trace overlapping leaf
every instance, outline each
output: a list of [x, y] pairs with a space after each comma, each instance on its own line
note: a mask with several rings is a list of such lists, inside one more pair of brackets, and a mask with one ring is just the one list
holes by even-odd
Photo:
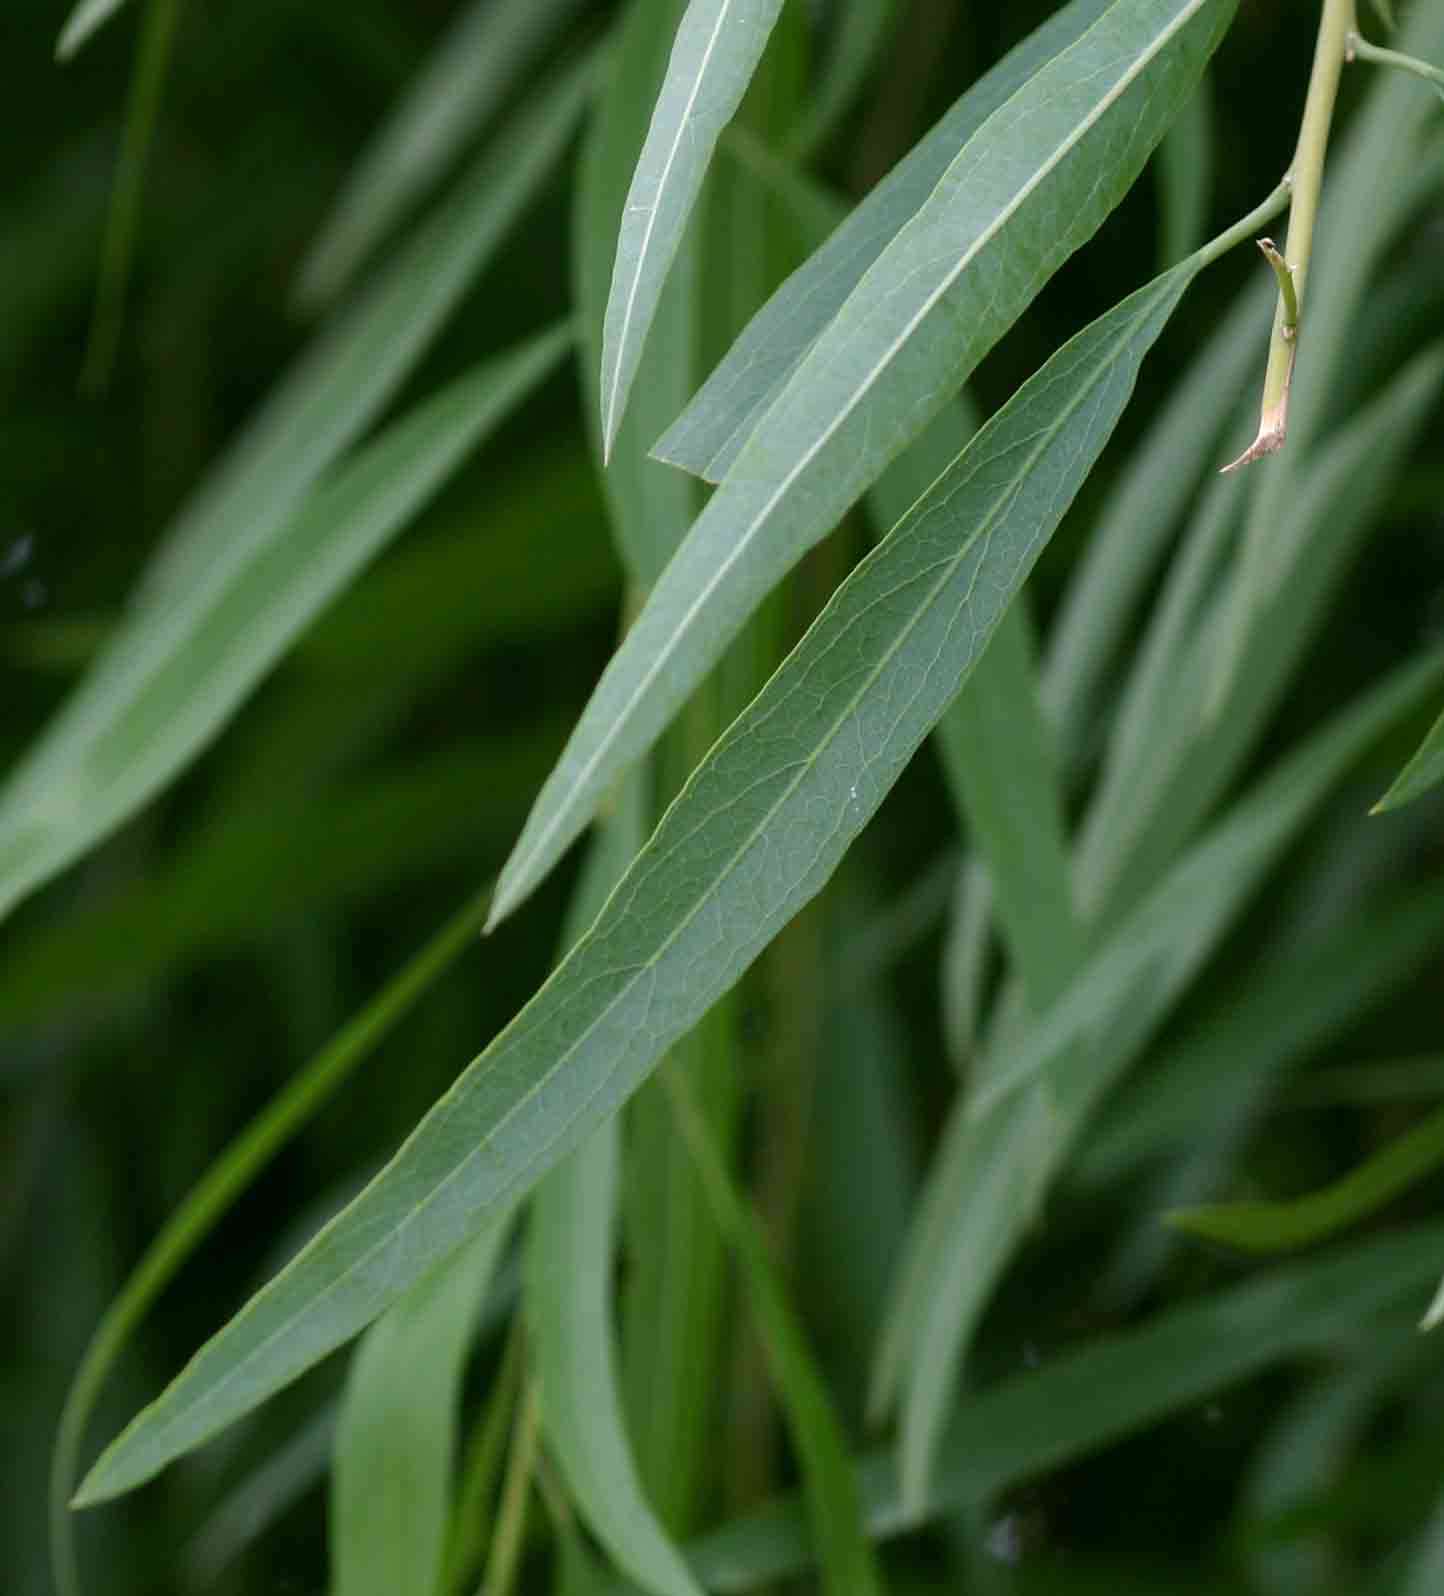
[[678, 29], [670, 61], [622, 213], [604, 329], [601, 360], [601, 405], [604, 454], [610, 454], [671, 263], [678, 249], [720, 134], [739, 106], [782, 8], [782, 0], [691, 0]]
[[698, 769], [591, 929], [534, 1000], [436, 1105], [381, 1177], [207, 1347], [103, 1457], [84, 1489], [96, 1501], [137, 1484], [263, 1400], [373, 1318], [584, 1139], [647, 1076], [668, 1044], [696, 1022], [828, 877], [967, 676], [1117, 421], [1143, 356], [1199, 266], [1197, 257], [1124, 302], [1062, 349], [983, 430], [903, 522], [845, 583], [807, 637]]
[[886, 248], [807, 354], [678, 550], [610, 664], [555, 772], [544, 788], [498, 886], [497, 919], [520, 903], [583, 829], [616, 774], [645, 752], [766, 594], [925, 426], [1061, 263], [1091, 235], [1128, 188], [1168, 123], [1178, 97], [1191, 90], [1232, 12], [1231, 0], [1116, 0], [1096, 24], [1001, 106], [957, 156], [922, 207]]

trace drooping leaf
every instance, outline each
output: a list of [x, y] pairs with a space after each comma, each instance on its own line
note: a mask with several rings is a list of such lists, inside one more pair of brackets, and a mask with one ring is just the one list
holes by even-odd
[[667, 70], [623, 210], [605, 318], [600, 371], [603, 452], [610, 456], [669, 268], [680, 244], [721, 133], [741, 102], [782, 8], [782, 0], [691, 0], [679, 26]]
[[982, 1309], [1068, 1152], [1101, 1098], [1135, 1059], [1273, 863], [1338, 779], [1383, 730], [1416, 708], [1444, 664], [1437, 655], [1399, 673], [1355, 704], [1290, 757], [1195, 846], [1102, 944], [1062, 997], [1039, 1021], [1009, 1036], [982, 1092], [954, 1109], [915, 1226], [874, 1378], [875, 1407], [905, 1384], [901, 1469], [907, 1500], [921, 1500], [966, 1349]]
[[435, 1591], [442, 1572], [457, 1439], [461, 1380], [477, 1310], [510, 1228], [508, 1214], [485, 1224], [469, 1243], [415, 1286], [368, 1331], [354, 1354], [337, 1424], [329, 1519], [333, 1593], [337, 1596], [393, 1596], [397, 1591]]
[[[178, 665], [184, 645], [199, 647], [198, 619], [224, 607], [234, 626], [258, 618], [235, 611], [247, 588], [283, 558], [292, 517], [308, 518], [313, 537], [320, 528], [300, 504], [317, 479], [376, 417], [413, 366], [479, 266], [550, 171], [590, 93], [596, 65], [590, 60], [543, 96], [463, 181], [371, 287], [318, 341], [184, 508], [148, 573], [128, 621], [54, 722], [0, 789], [0, 914], [103, 838], [169, 779], [249, 686], [225, 677], [217, 704], [195, 693], [194, 666]], [[503, 378], [511, 378], [514, 402], [561, 352], [561, 334], [493, 368], [494, 394], [475, 393], [478, 411], [500, 420]], [[178, 671], [187, 683], [187, 715], [160, 719], [164, 745], [142, 750], [129, 712], [149, 702], [153, 716], [167, 671]], [[274, 647], [283, 613], [299, 619], [298, 600], [262, 616], [267, 646]], [[357, 526], [374, 526], [379, 512], [363, 504]]]
[[1310, 1245], [1367, 1216], [1444, 1163], [1444, 1112], [1437, 1112], [1335, 1182], [1308, 1195], [1287, 1201], [1247, 1201], [1211, 1204], [1169, 1212], [1167, 1222], [1188, 1233], [1250, 1252], [1267, 1253]]
[[711, 481], [720, 481], [757, 422], [788, 381], [808, 349], [892, 240], [923, 206], [949, 166], [985, 121], [1044, 65], [1078, 40], [1104, 11], [1111, 0], [1072, 0], [980, 79], [846, 219], [831, 238], [788, 278], [756, 315], [689, 406], [656, 445], [656, 457]]
[[1444, 780], [1444, 714], [1440, 715], [1412, 757], [1375, 807], [1375, 812], [1383, 812], [1399, 807], [1416, 799]]
[[676, 553], [614, 656], [503, 872], [495, 914], [500, 920], [533, 889], [585, 826], [617, 773], [646, 751], [763, 598], [927, 423], [1062, 262], [1091, 235], [1128, 188], [1172, 114], [1175, 98], [1192, 88], [1231, 14], [1233, 0], [1117, 0], [1096, 25], [1007, 100], [957, 157], [922, 208], [888, 246], [805, 357]]
[[[1189, 1407], [1282, 1360], [1324, 1349], [1389, 1308], [1409, 1303], [1433, 1280], [1444, 1245], [1444, 1227], [1433, 1225], [1371, 1239], [1166, 1311], [1134, 1329], [1100, 1337], [1029, 1372], [1016, 1374], [972, 1396], [950, 1427], [926, 1498], [911, 1506], [902, 1498], [892, 1452], [875, 1452], [859, 1465], [869, 1532], [883, 1539], [911, 1532], [967, 1504], [980, 1504]], [[817, 1561], [802, 1507], [785, 1497], [702, 1538], [688, 1550], [698, 1575], [712, 1592], [739, 1593], [806, 1572]]]
[[655, 309], [653, 334], [641, 356], [634, 394], [603, 467], [601, 422], [595, 399], [601, 379], [603, 330], [615, 251], [631, 177], [647, 133], [649, 114], [665, 74], [669, 42], [681, 14], [682, 0], [632, 0], [607, 66], [597, 109], [584, 144], [574, 196], [572, 273], [585, 357], [580, 366], [582, 407], [612, 518], [613, 539], [639, 591], [654, 584], [697, 511], [697, 485], [646, 456], [651, 441], [695, 387], [699, 354], [697, 244], [684, 239]]
[[[613, 1116], [541, 1182], [533, 1199], [526, 1255], [526, 1299], [543, 1431], [582, 1515], [617, 1564], [653, 1596], [698, 1596], [698, 1587], [646, 1499], [625, 1427], [616, 1368], [613, 1313], [614, 1238], [620, 1155], [619, 1120]], [[642, 793], [635, 778], [604, 827], [577, 890], [563, 941], [568, 944], [587, 929], [644, 838]]]
[[85, 1485], [86, 1500], [101, 1500], [139, 1483], [259, 1403], [372, 1319], [460, 1243], [486, 1213], [522, 1194], [628, 1097], [672, 1040], [689, 1029], [823, 884], [962, 683], [1118, 420], [1141, 360], [1202, 261], [1199, 256], [1134, 295], [1067, 344], [982, 431], [907, 518], [846, 581], [808, 636], [698, 769], [589, 932], [529, 1006], [436, 1105], [391, 1164], [344, 1215], [216, 1337], [110, 1449]]
[[472, 943], [487, 895], [484, 890], [462, 909], [227, 1148], [177, 1209], [143, 1256], [93, 1334], [68, 1389], [51, 1458], [50, 1511], [52, 1565], [61, 1596], [78, 1596], [80, 1586], [69, 1517], [69, 1502], [88, 1425], [106, 1381], [136, 1329], [162, 1291], [255, 1179], [444, 971]]
[[451, 22], [412, 84], [397, 101], [356, 162], [299, 270], [296, 295], [308, 309], [327, 303], [352, 282], [365, 262], [438, 182], [548, 44], [580, 8], [580, 0], [475, 0]]
[[826, 1591], [832, 1596], [881, 1596], [879, 1572], [863, 1523], [857, 1480], [839, 1419], [784, 1288], [755, 1215], [732, 1184], [682, 1076], [670, 1076], [667, 1081], [680, 1129], [696, 1162], [718, 1226], [736, 1253], [746, 1286], [750, 1306], [802, 1465], [804, 1495]]

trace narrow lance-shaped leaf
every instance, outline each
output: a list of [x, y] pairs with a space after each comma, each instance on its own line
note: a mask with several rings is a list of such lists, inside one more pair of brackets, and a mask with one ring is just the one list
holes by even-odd
[[[868, 1528], [879, 1539], [909, 1533], [965, 1505], [979, 1504], [1104, 1448], [1283, 1360], [1331, 1348], [1385, 1311], [1422, 1294], [1436, 1273], [1444, 1242], [1444, 1226], [1432, 1225], [1371, 1239], [1173, 1308], [1128, 1331], [1099, 1337], [1031, 1371], [1012, 1376], [972, 1396], [949, 1429], [928, 1496], [911, 1507], [903, 1501], [891, 1452], [874, 1452], [859, 1464]], [[794, 1499], [782, 1498], [697, 1540], [688, 1553], [710, 1592], [744, 1592], [804, 1573], [817, 1562], [804, 1510]]]
[[1182, 96], [1191, 90], [1232, 12], [1232, 0], [1117, 0], [1097, 24], [997, 110], [954, 161], [924, 206], [889, 245], [806, 356], [669, 564], [600, 682], [501, 876], [494, 919], [504, 917], [540, 881], [588, 822], [617, 773], [646, 751], [764, 597], [931, 419], [1062, 262], [1091, 235], [1132, 183]]
[[[613, 1115], [540, 1183], [534, 1197], [527, 1240], [525, 1300], [534, 1357], [543, 1431], [585, 1519], [618, 1566], [653, 1596], [699, 1596], [699, 1588], [647, 1502], [625, 1426], [616, 1370], [612, 1290], [620, 1149], [620, 1121]], [[643, 795], [634, 777], [602, 830], [579, 884], [563, 938], [568, 945], [589, 925], [643, 841]]]
[[184, 507], [145, 576], [126, 624], [61, 712], [0, 790], [0, 915], [108, 834], [175, 773], [162, 762], [135, 757], [126, 764], [125, 782], [90, 802], [78, 801], [90, 781], [95, 746], [116, 732], [156, 671], [163, 671], [193, 631], [198, 613], [221, 601], [240, 570], [277, 542], [308, 490], [381, 413], [484, 261], [551, 170], [591, 93], [596, 61], [588, 59], [546, 92], [474, 167], [369, 289], [320, 336]]
[[477, 1312], [509, 1229], [509, 1214], [487, 1223], [469, 1243], [417, 1285], [367, 1332], [356, 1351], [348, 1377], [336, 1433], [329, 1519], [333, 1596], [393, 1596], [400, 1591], [436, 1591], [442, 1571], [464, 1367]]
[[900, 229], [922, 208], [950, 164], [986, 120], [1047, 62], [1074, 43], [1099, 17], [1112, 0], [1072, 0], [976, 82], [835, 230], [781, 286], [754, 317], [688, 407], [656, 445], [655, 456], [713, 482], [720, 481], [760, 417], [789, 379], [807, 350]]
[[700, 190], [720, 134], [740, 104], [782, 8], [782, 0], [692, 0], [679, 26], [667, 71], [624, 206], [605, 321], [601, 365], [601, 401], [604, 454], [610, 454], [665, 280]]
[[807, 636], [699, 767], [592, 927], [531, 1003], [454, 1084], [388, 1166], [353, 1205], [229, 1324], [112, 1446], [85, 1483], [83, 1500], [95, 1502], [135, 1486], [261, 1402], [371, 1320], [499, 1206], [515, 1199], [577, 1145], [643, 1081], [672, 1040], [690, 1028], [824, 883], [968, 675], [1118, 420], [1142, 358], [1197, 268], [1191, 261], [1136, 294], [1070, 342], [987, 425], [904, 521], [846, 580]]
[[921, 1500], [968, 1341], [1002, 1268], [1020, 1244], [1030, 1218], [1098, 1101], [1133, 1062], [1269, 869], [1342, 774], [1385, 729], [1416, 709], [1444, 671], [1444, 657], [1437, 654], [1396, 674], [1341, 714], [1266, 779], [1200, 842], [1113, 933], [1045, 1017], [1009, 1039], [981, 1094], [954, 1109], [929, 1185], [878, 1368], [878, 1393], [886, 1398], [906, 1376], [902, 1453], [902, 1483], [908, 1501]]
[[476, 0], [460, 12], [434, 47], [428, 60], [357, 160], [298, 273], [297, 297], [306, 307], [324, 304], [345, 288], [382, 241], [439, 180], [543, 48], [580, 7], [580, 0]]
[[64, 61], [69, 59], [126, 4], [126, 0], [78, 0], [68, 16], [57, 41], [56, 50], [57, 58]]
[[1444, 714], [1441, 714], [1400, 774], [1375, 807], [1375, 813], [1385, 812], [1410, 802], [1444, 781]]
[[802, 1465], [803, 1488], [828, 1596], [880, 1596], [879, 1572], [862, 1521], [857, 1482], [840, 1423], [822, 1377], [791, 1306], [755, 1215], [734, 1187], [682, 1075], [666, 1077], [678, 1124], [696, 1163], [718, 1227], [730, 1243], [740, 1263], [749, 1303]]
[[1444, 1163], [1444, 1111], [1439, 1111], [1332, 1184], [1305, 1196], [1287, 1201], [1247, 1201], [1203, 1205], [1169, 1212], [1167, 1221], [1182, 1231], [1249, 1252], [1266, 1253], [1310, 1245], [1369, 1215]]
[[554, 330], [460, 380], [387, 430], [293, 512], [246, 542], [242, 556], [228, 561], [223, 578], [191, 592], [161, 626], [130, 628], [116, 641], [112, 670], [103, 665], [39, 749], [0, 793], [0, 912], [122, 822], [201, 751], [318, 613], [407, 521], [476, 444], [551, 372], [571, 345], [570, 329]]

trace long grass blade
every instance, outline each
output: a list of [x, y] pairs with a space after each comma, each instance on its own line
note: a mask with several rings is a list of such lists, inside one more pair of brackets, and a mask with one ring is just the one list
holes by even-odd
[[554, 330], [462, 379], [392, 426], [276, 525], [256, 527], [216, 580], [192, 592], [159, 623], [129, 626], [48, 735], [0, 792], [0, 913], [117, 827], [201, 751], [312, 620], [406, 522], [476, 445], [556, 367], [571, 345], [570, 329]]
[[472, 945], [490, 888], [478, 893], [338, 1035], [215, 1162], [151, 1244], [93, 1334], [70, 1385], [57, 1432], [51, 1465], [50, 1508], [53, 1570], [60, 1596], [78, 1596], [80, 1587], [68, 1508], [87, 1427], [109, 1374], [155, 1300], [259, 1174], [318, 1111], [442, 973]]
[[477, 1311], [508, 1234], [511, 1214], [487, 1223], [467, 1245], [416, 1286], [365, 1334], [354, 1354], [339, 1414], [331, 1488], [329, 1522], [333, 1596], [395, 1596], [396, 1591], [436, 1591], [443, 1567], [457, 1439], [461, 1381]]
[[1170, 0], [1165, 6], [1118, 0], [1093, 29], [1026, 83], [959, 155], [920, 211], [888, 247], [807, 355], [674, 557], [608, 667], [504, 870], [494, 917], [503, 918], [533, 889], [580, 832], [617, 774], [647, 750], [766, 594], [920, 432], [1061, 263], [1088, 238], [1127, 190], [1173, 112], [1174, 98], [1193, 87], [1232, 12], [1231, 0]]
[[907, 1500], [921, 1500], [958, 1377], [959, 1365], [981, 1311], [1064, 1158], [1099, 1101], [1137, 1056], [1265, 874], [1340, 777], [1382, 731], [1416, 708], [1444, 663], [1436, 656], [1395, 676], [1353, 706], [1284, 763], [1200, 842], [1117, 929], [1045, 1016], [1013, 1037], [978, 1096], [954, 1110], [923, 1202], [875, 1375], [875, 1405], [906, 1382], [901, 1469]]
[[722, 131], [739, 106], [780, 13], [783, 0], [691, 0], [677, 32], [670, 61], [624, 206], [604, 326], [600, 377], [603, 454], [610, 455], [665, 282]]
[[355, 164], [298, 273], [296, 299], [308, 309], [324, 305], [348, 286], [375, 251], [444, 175], [555, 36], [581, 8], [581, 0], [475, 0], [454, 18], [409, 89], [400, 97]]
[[749, 1302], [803, 1467], [803, 1488], [826, 1591], [832, 1596], [879, 1596], [881, 1585], [872, 1550], [864, 1531], [857, 1483], [841, 1425], [776, 1269], [756, 1217], [734, 1188], [712, 1140], [711, 1134], [681, 1075], [665, 1076], [681, 1132], [696, 1163], [716, 1221], [737, 1256], [745, 1280]]

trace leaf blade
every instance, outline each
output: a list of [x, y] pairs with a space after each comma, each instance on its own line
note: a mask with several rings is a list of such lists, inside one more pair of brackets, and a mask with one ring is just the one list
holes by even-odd
[[[578, 835], [618, 772], [644, 753], [763, 597], [922, 429], [1049, 276], [1096, 228], [1130, 184], [1166, 123], [1161, 95], [1195, 82], [1231, 13], [1232, 0], [1168, 0], [1163, 8], [1136, 0], [1117, 0], [1102, 20], [1005, 103], [956, 159], [924, 206], [886, 250], [806, 356], [663, 573], [603, 676], [501, 875], [493, 924], [516, 907]], [[1068, 199], [1067, 226], [1057, 227], [1056, 206]]]
[[1375, 806], [1373, 813], [1382, 813], [1402, 806], [1415, 800], [1444, 780], [1444, 713], [1441, 713], [1415, 752], [1388, 790]]
[[739, 105], [781, 11], [782, 0], [692, 0], [678, 28], [667, 71], [625, 203], [604, 324], [601, 361], [602, 453], [609, 458], [664, 283], [721, 133]]
[[[688, 1029], [740, 975], [771, 937], [821, 886], [950, 700], [1116, 422], [1144, 353], [1192, 276], [1191, 265], [1164, 276], [1072, 341], [982, 430], [925, 502], [846, 581], [808, 637], [704, 761], [584, 938], [534, 1000], [452, 1087], [368, 1190], [216, 1338], [106, 1452], [83, 1487], [86, 1501], [97, 1501], [138, 1484], [272, 1393], [366, 1323], [411, 1280], [460, 1245], [480, 1215], [522, 1193], [637, 1088], [671, 1040]], [[772, 834], [793, 837], [785, 874], [773, 855]], [[838, 656], [842, 642], [868, 649], [862, 666]], [[916, 658], [934, 662], [918, 686], [910, 681]], [[646, 902], [665, 906], [661, 922], [634, 910]], [[724, 888], [731, 892], [732, 914], [718, 912]], [[814, 675], [825, 671], [829, 690], [819, 696]], [[914, 595], [898, 609], [899, 585]], [[1049, 472], [1035, 469], [1048, 448]]]

